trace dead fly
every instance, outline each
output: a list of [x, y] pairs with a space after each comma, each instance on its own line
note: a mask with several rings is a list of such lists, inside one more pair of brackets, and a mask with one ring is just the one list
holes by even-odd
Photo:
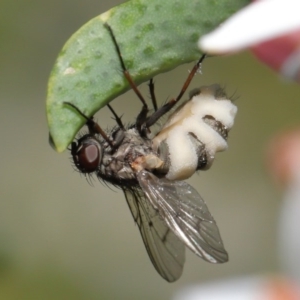
[[142, 103], [142, 108], [135, 121], [131, 126], [125, 127], [120, 119], [110, 105], [108, 106], [116, 120], [118, 127], [110, 132], [104, 132], [98, 124], [81, 112], [79, 108], [70, 103], [65, 103], [86, 119], [86, 123], [89, 132], [72, 143], [71, 152], [76, 167], [81, 173], [88, 174], [95, 173], [97, 177], [122, 189], [124, 193], [133, 217], [138, 226], [150, 259], [158, 272], [166, 281], [173, 282], [181, 276], [185, 259], [185, 246], [197, 255], [211, 263], [222, 263], [228, 261], [228, 255], [223, 245], [218, 228], [204, 201], [193, 187], [181, 180], [188, 178], [198, 170], [204, 170], [210, 167], [217, 152], [227, 149], [227, 135], [233, 124], [237, 109], [227, 97], [222, 89], [217, 85], [203, 87], [190, 93], [190, 99], [184, 103], [171, 113], [167, 121], [157, 134], [152, 138], [149, 128], [173, 108], [182, 97], [193, 77], [198, 70], [205, 56], [204, 54], [191, 71], [178, 96], [157, 109], [153, 81], [150, 81], [150, 92], [155, 112], [149, 114], [148, 105], [139, 91], [126, 68], [116, 39], [110, 26], [106, 25], [114, 43], [125, 76]]

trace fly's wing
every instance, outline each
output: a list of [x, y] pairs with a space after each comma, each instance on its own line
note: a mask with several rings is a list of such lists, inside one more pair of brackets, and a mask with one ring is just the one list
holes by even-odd
[[224, 248], [218, 228], [204, 201], [193, 187], [183, 181], [170, 181], [166, 179], [160, 179], [145, 170], [138, 172], [137, 177], [140, 185], [142, 189], [154, 208], [165, 221], [169, 227], [185, 245], [197, 255], [209, 262], [214, 263], [222, 263], [228, 261], [228, 254]]
[[181, 240], [173, 233], [161, 217], [158, 212], [145, 197], [145, 194], [138, 188], [133, 189], [123, 188], [125, 196], [133, 217], [138, 226], [149, 256], [157, 272], [167, 281], [172, 282], [176, 280], [181, 276], [185, 259], [185, 247]]

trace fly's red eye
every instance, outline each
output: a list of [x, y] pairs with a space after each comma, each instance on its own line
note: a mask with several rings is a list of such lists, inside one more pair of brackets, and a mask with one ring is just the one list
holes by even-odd
[[96, 171], [97, 167], [98, 167], [101, 160], [101, 156], [99, 148], [94, 144], [84, 144], [81, 149], [78, 150], [76, 157], [77, 162], [76, 164], [79, 169], [83, 172], [88, 173]]

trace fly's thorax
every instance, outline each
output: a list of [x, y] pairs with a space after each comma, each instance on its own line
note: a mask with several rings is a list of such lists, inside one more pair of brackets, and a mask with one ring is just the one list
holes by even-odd
[[97, 175], [101, 178], [108, 181], [112, 182], [115, 184], [122, 183], [122, 184], [126, 183], [126, 180], [135, 180], [136, 176], [136, 171], [132, 166], [139, 158], [143, 157], [147, 157], [153, 153], [151, 145], [151, 141], [146, 138], [141, 137], [135, 128], [132, 128], [124, 131], [124, 136], [117, 148], [112, 151], [108, 149], [104, 152], [102, 161]]
[[214, 159], [216, 152], [227, 150], [227, 136], [230, 129], [232, 128], [237, 110], [236, 106], [227, 98], [223, 89], [218, 85], [212, 85], [210, 86], [205, 86], [193, 91], [190, 95], [191, 99], [178, 108], [172, 113], [160, 132], [154, 137], [152, 143], [154, 149], [161, 153], [161, 157], [165, 162], [169, 169], [166, 177], [171, 180], [182, 180], [188, 178], [197, 170], [209, 169]]

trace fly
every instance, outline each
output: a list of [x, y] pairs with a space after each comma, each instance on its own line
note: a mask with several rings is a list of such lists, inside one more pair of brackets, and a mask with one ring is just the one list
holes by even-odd
[[142, 108], [133, 125], [125, 127], [122, 122], [111, 106], [107, 105], [114, 116], [118, 127], [110, 132], [106, 132], [90, 117], [86, 116], [80, 109], [68, 102], [64, 103], [85, 119], [89, 132], [71, 143], [71, 153], [75, 167], [83, 174], [95, 174], [98, 178], [122, 189], [133, 217], [138, 226], [148, 254], [157, 272], [166, 280], [170, 282], [176, 281], [182, 274], [185, 257], [185, 246], [198, 256], [211, 263], [223, 263], [228, 261], [228, 255], [225, 249], [216, 223], [209, 211], [204, 201], [195, 189], [183, 180], [190, 177], [198, 170], [204, 170], [210, 168], [215, 156], [215, 152], [226, 150], [228, 133], [233, 124], [237, 108], [228, 98], [221, 87], [217, 85], [202, 87], [191, 92], [189, 99], [171, 113], [166, 122], [155, 136], [151, 135], [150, 128], [164, 115], [169, 112], [179, 102], [204, 59], [205, 55], [201, 57], [190, 73], [177, 97], [158, 108], [154, 92], [154, 85], [151, 79], [149, 86], [154, 112], [150, 114], [147, 103], [138, 89], [125, 66], [118, 43], [110, 26], [105, 24], [114, 43], [124, 75], [132, 88], [142, 103]]

